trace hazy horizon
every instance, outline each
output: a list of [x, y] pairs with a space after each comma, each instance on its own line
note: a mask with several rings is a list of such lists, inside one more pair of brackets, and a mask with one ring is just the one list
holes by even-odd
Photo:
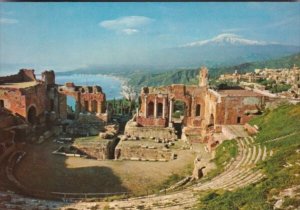
[[[34, 68], [38, 72], [45, 69], [52, 69], [56, 71], [64, 71], [93, 66], [150, 66], [169, 65], [164, 57], [158, 55], [183, 47], [187, 47], [211, 41], [225, 34], [245, 40], [244, 43], [258, 45], [266, 43], [271, 43], [300, 46], [300, 3], [270, 3], [266, 2], [258, 3], [146, 3], [49, 3], [45, 4], [35, 3], [0, 3], [0, 61], [1, 71], [12, 71], [16, 72], [21, 68]], [[179, 57], [175, 55], [174, 60]]]

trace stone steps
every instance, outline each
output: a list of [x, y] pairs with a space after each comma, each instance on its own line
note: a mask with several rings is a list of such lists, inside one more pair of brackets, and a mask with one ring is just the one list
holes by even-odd
[[235, 160], [232, 163], [224, 172], [211, 180], [205, 183], [198, 184], [194, 189], [197, 190], [220, 189], [221, 188], [230, 190], [256, 182], [265, 176], [258, 170], [253, 172], [255, 165], [261, 160], [265, 160], [267, 156], [267, 150], [266, 146], [262, 146], [259, 144], [255, 144], [255, 141], [253, 137], [246, 137], [242, 139], [237, 139], [239, 153]]
[[264, 150], [262, 158], [263, 162], [266, 158], [267, 156], [267, 150], [266, 146], [264, 146]]
[[225, 183], [224, 184], [222, 187], [227, 188], [229, 188], [233, 186], [237, 186], [241, 183], [245, 182], [250, 179], [257, 173], [255, 172], [250, 169], [248, 170], [244, 173], [240, 174], [234, 179], [233, 180], [233, 181]]
[[255, 165], [262, 157], [261, 158], [262, 152], [262, 150], [260, 144], [259, 146], [258, 153], [257, 157], [254, 162]]

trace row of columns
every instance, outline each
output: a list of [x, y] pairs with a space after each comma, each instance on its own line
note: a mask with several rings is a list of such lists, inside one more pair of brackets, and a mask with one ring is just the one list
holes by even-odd
[[[96, 100], [96, 108], [95, 106], [94, 108], [92, 103], [95, 103], [94, 101], [87, 101], [88, 104], [86, 108], [86, 105], [82, 106], [83, 105], [79, 102], [81, 101], [76, 101], [75, 108], [75, 113], [79, 113], [83, 111], [85, 108], [85, 111], [92, 112], [96, 112], [97, 114], [101, 114], [102, 112], [102, 103], [97, 101]], [[92, 109], [95, 108], [95, 110]]]
[[[173, 104], [173, 100], [171, 99], [169, 99], [169, 117], [168, 119], [169, 127], [172, 127], [172, 122]], [[144, 98], [144, 117], [148, 118], [148, 108], [147, 95], [145, 95]], [[164, 98], [163, 99], [162, 117], [162, 119], [166, 118], [166, 109], [165, 111], [166, 103], [166, 98]], [[155, 97], [154, 102], [154, 118], [157, 118], [157, 97]], [[196, 114], [196, 108], [191, 108], [193, 109], [190, 109], [191, 115], [189, 116], [195, 116]], [[192, 98], [191, 107], [195, 107], [195, 99], [193, 95]]]
[[[173, 102], [171, 98], [169, 101], [169, 126], [173, 127], [172, 126], [172, 120], [173, 106]], [[144, 101], [144, 117], [147, 118], [148, 116], [148, 106], [147, 97], [145, 94]], [[165, 112], [166, 106], [166, 98], [163, 98], [162, 116], [163, 119], [167, 118], [166, 117], [166, 110]], [[154, 118], [157, 118], [157, 97], [155, 97], [154, 102]], [[139, 114], [137, 110], [138, 116]]]

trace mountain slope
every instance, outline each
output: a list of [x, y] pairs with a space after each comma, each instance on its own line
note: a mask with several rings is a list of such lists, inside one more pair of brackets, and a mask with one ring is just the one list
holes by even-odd
[[[181, 70], [176, 70], [160, 73], [145, 73], [141, 72], [130, 75], [128, 83], [132, 86], [137, 90], [144, 86], [155, 86], [175, 84], [197, 84], [198, 80], [199, 69], [179, 69]], [[240, 73], [254, 71], [255, 68], [291, 68], [294, 64], [300, 68], [300, 53], [294, 55], [266, 61], [244, 63], [239, 65], [222, 67], [213, 68], [209, 68], [210, 78], [216, 78], [221, 74], [228, 73], [232, 73], [237, 69]]]
[[217, 36], [212, 38], [213, 39], [204, 40], [188, 43], [182, 46], [183, 47], [196, 47], [215, 44], [220, 45], [224, 44], [243, 45], [258, 45], [277, 44], [275, 43], [268, 43], [264, 41], [260, 41], [247, 39], [243, 38], [242, 37], [235, 34], [224, 33], [226, 34], [221, 34]]
[[194, 66], [214, 64], [215, 65], [233, 65], [245, 62], [250, 62], [266, 60], [289, 55], [300, 52], [300, 47], [287, 45], [271, 42], [247, 39], [234, 34], [222, 34], [207, 40], [202, 40], [184, 44], [178, 47], [167, 49], [161, 53], [161, 55], [157, 56], [157, 62], [161, 63], [164, 62], [170, 66]]

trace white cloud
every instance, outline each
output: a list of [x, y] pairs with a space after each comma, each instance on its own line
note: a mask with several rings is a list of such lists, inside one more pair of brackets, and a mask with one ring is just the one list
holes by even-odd
[[15, 24], [19, 22], [18, 20], [9, 18], [0, 18], [0, 24]]
[[131, 35], [139, 32], [139, 30], [137, 29], [126, 28], [128, 29], [123, 29], [122, 32], [128, 35]]
[[119, 18], [110, 20], [105, 20], [99, 23], [99, 27], [100, 26], [106, 29], [111, 30], [118, 32], [125, 33], [123, 34], [131, 35], [139, 32], [140, 31], [139, 29], [144, 26], [152, 22], [154, 20], [153, 19], [143, 16], [127, 16]]
[[222, 32], [225, 33], [240, 32], [241, 31], [250, 30], [247, 28], [230, 28], [226, 29], [222, 29]]
[[291, 25], [294, 24], [297, 28], [297, 26], [300, 22], [300, 16], [294, 16], [296, 17], [292, 17], [280, 20], [276, 22], [274, 22], [264, 27], [272, 28], [275, 27], [279, 27], [287, 25]]

